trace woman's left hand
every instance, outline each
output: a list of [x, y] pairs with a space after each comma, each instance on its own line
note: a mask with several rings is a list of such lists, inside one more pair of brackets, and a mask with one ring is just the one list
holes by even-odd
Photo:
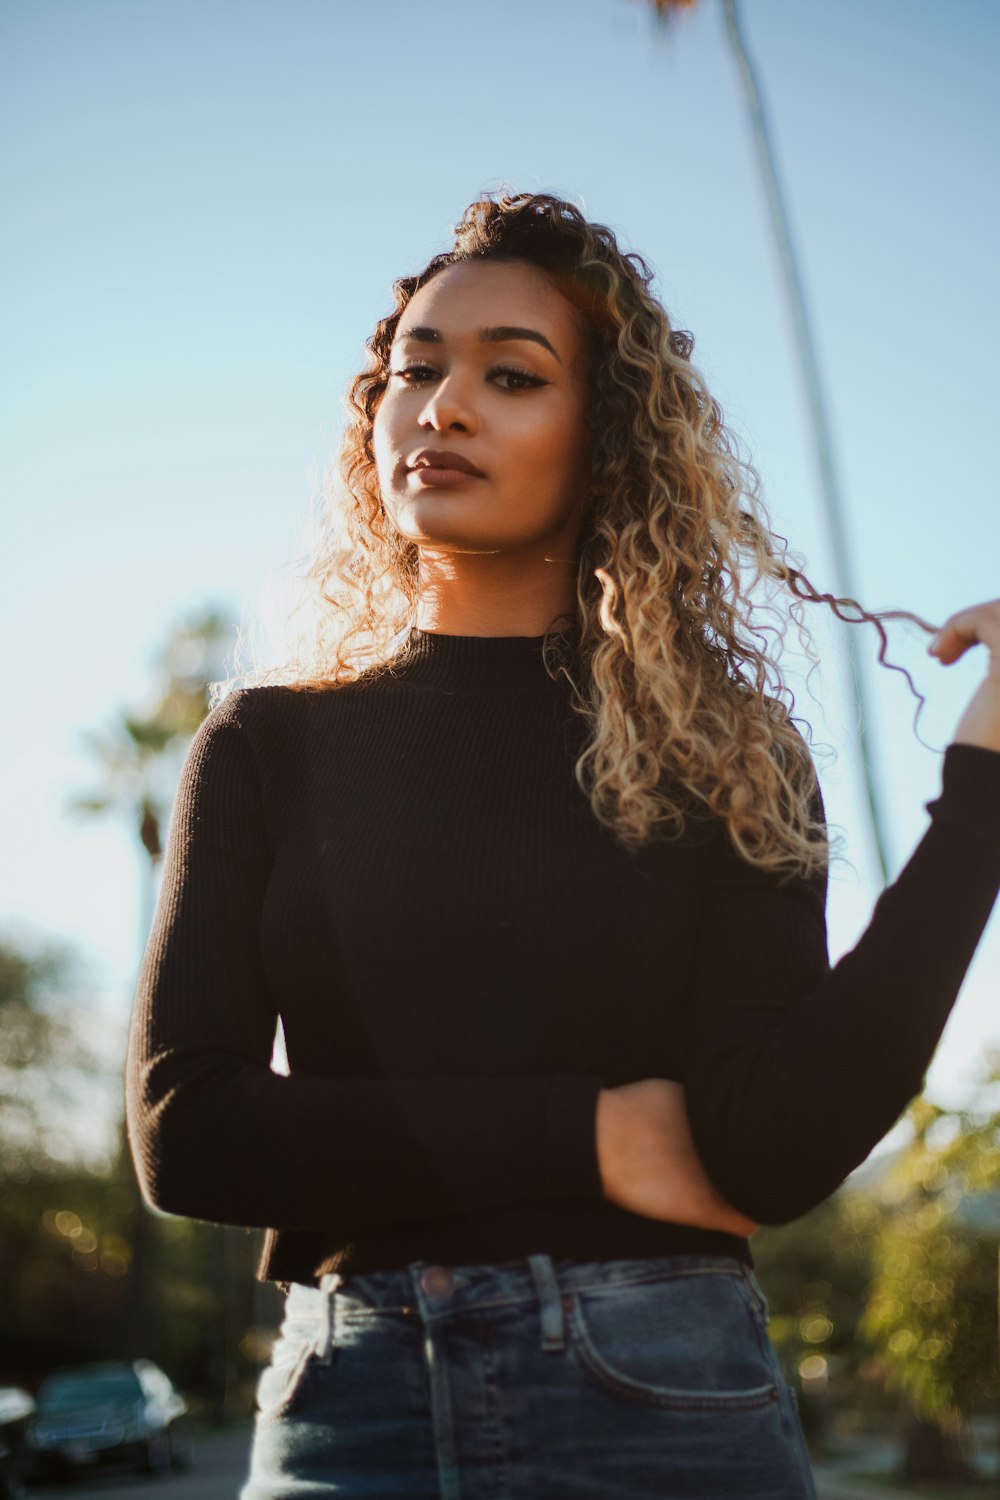
[[946, 665], [956, 661], [973, 645], [980, 642], [987, 647], [989, 658], [986, 676], [974, 694], [956, 728], [952, 741], [1000, 751], [1000, 598], [989, 602], [959, 611], [946, 620], [928, 650]]

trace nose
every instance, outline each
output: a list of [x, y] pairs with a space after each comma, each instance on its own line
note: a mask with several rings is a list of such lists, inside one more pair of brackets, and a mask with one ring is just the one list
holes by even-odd
[[473, 405], [461, 382], [456, 382], [452, 377], [446, 377], [438, 382], [433, 390], [429, 391], [419, 419], [421, 427], [429, 427], [435, 430], [447, 430], [456, 427], [469, 433], [476, 430], [478, 423]]

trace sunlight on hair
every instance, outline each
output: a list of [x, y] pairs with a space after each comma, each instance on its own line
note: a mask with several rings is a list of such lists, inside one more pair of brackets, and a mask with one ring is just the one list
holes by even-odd
[[285, 579], [270, 575], [263, 600], [266, 623], [254, 657], [278, 664], [243, 676], [243, 686], [280, 682], [303, 692], [331, 692], [400, 659], [417, 618], [420, 549], [396, 531], [381, 499], [373, 447], [374, 419], [389, 382], [391, 348], [399, 321], [414, 294], [439, 272], [458, 263], [518, 261], [541, 271], [576, 311], [586, 372], [592, 487], [577, 546], [575, 658], [568, 661], [556, 630], [542, 647], [546, 665], [567, 675], [589, 734], [574, 768], [595, 817], [630, 851], [682, 835], [691, 813], [721, 819], [734, 850], [749, 863], [782, 876], [823, 876], [839, 844], [827, 830], [810, 746], [793, 715], [796, 700], [782, 662], [789, 624], [812, 671], [818, 660], [803, 614], [804, 603], [823, 604], [844, 622], [875, 624], [885, 666], [883, 617], [928, 624], [902, 611], [874, 614], [812, 586], [799, 558], [773, 530], [760, 493], [760, 479], [691, 358], [695, 337], [673, 323], [652, 288], [653, 272], [640, 253], [623, 250], [610, 227], [588, 220], [574, 202], [545, 193], [517, 193], [506, 185], [469, 203], [455, 227], [453, 245], [392, 285], [393, 302], [366, 342], [367, 366], [349, 383], [339, 450], [324, 476], [309, 538], [299, 562], [297, 600], [284, 617], [293, 635], [278, 630]]
[[628, 652], [630, 645], [626, 632], [618, 625], [614, 617], [614, 611], [619, 599], [619, 591], [617, 585], [604, 568], [596, 568], [593, 573], [601, 584], [602, 594], [599, 610], [600, 623], [609, 636], [614, 636], [621, 640], [624, 649]]

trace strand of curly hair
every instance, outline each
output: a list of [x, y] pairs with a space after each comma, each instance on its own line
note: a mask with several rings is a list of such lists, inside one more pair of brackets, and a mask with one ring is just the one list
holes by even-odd
[[611, 228], [587, 220], [574, 204], [551, 195], [500, 191], [469, 203], [455, 229], [452, 248], [433, 256], [422, 271], [393, 282], [394, 310], [382, 317], [367, 341], [368, 367], [352, 379], [337, 466], [327, 471], [298, 607], [307, 618], [289, 662], [242, 682], [283, 682], [302, 691], [327, 691], [399, 662], [416, 619], [419, 549], [396, 531], [381, 502], [373, 448], [373, 421], [388, 380], [390, 352], [400, 316], [417, 290], [448, 265], [471, 260], [519, 260], [540, 269], [575, 307], [587, 363], [586, 423], [592, 438], [592, 493], [577, 547], [575, 666], [563, 624], [553, 621], [542, 645], [547, 668], [565, 674], [590, 731], [574, 773], [596, 816], [630, 850], [683, 833], [688, 816], [710, 814], [725, 821], [734, 848], [752, 865], [784, 876], [816, 874], [829, 862], [830, 842], [820, 813], [813, 759], [792, 716], [794, 697], [781, 675], [779, 657], [789, 618], [813, 667], [818, 660], [802, 615], [802, 602], [825, 603], [843, 622], [872, 622], [880, 634], [879, 662], [888, 666], [883, 620], [909, 620], [931, 634], [935, 628], [906, 610], [867, 612], [856, 601], [818, 592], [770, 525], [755, 468], [745, 460], [702, 376], [691, 363], [693, 336], [675, 327], [650, 287], [654, 274], [639, 253], [622, 251]]

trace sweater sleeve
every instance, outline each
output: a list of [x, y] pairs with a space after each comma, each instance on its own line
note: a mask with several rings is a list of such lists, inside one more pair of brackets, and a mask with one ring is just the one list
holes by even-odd
[[170, 827], [158, 905], [141, 966], [131, 1019], [126, 1070], [127, 1127], [134, 1164], [145, 1201], [162, 1211], [222, 1223], [276, 1228], [365, 1230], [533, 1204], [558, 1196], [590, 1195], [595, 1151], [583, 1152], [579, 1144], [595, 1127], [600, 1076], [385, 1078], [276, 1073], [270, 1067], [277, 1015], [260, 960], [260, 922], [272, 860], [256, 763], [240, 713], [249, 693], [233, 694], [200, 724], [185, 759]]
[[879, 896], [870, 923], [853, 949], [829, 967], [825, 919], [826, 876], [782, 884], [738, 858], [729, 845], [718, 857], [698, 936], [699, 970], [689, 1014], [685, 1087], [693, 1140], [710, 1177], [729, 1203], [760, 1224], [790, 1222], [824, 1200], [869, 1153], [923, 1086], [924, 1077], [995, 901], [1000, 880], [1000, 752], [956, 743], [946, 748], [940, 796], [926, 805], [931, 821], [899, 877]]

